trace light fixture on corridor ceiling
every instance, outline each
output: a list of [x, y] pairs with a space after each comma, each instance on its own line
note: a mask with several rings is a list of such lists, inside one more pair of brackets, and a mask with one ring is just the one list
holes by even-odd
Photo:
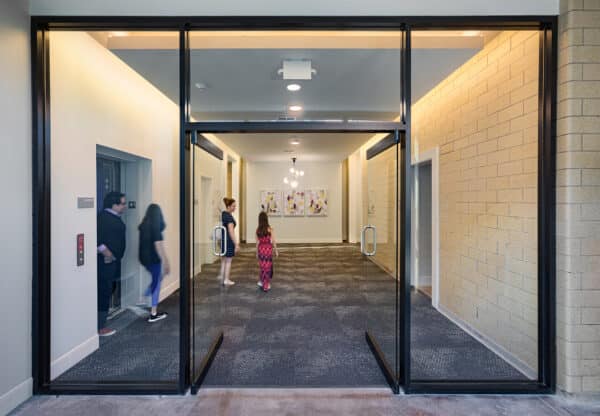
[[128, 32], [124, 31], [111, 31], [113, 32], [109, 32], [108, 37], [123, 37], [128, 36]]
[[197, 89], [201, 91], [205, 91], [208, 87], [205, 83], [201, 82], [198, 82], [194, 84]]
[[300, 141], [299, 140], [294, 138], [294, 140], [293, 138], [290, 142], [290, 144], [295, 145], [299, 145], [300, 143]]
[[289, 111], [296, 112], [302, 111], [303, 107], [300, 105], [291, 105], [288, 107]]
[[288, 90], [293, 92], [298, 91], [301, 89], [301, 85], [299, 84], [288, 84], [286, 88]]
[[292, 166], [289, 170], [290, 174], [290, 177], [286, 176], [285, 176], [283, 180], [284, 184], [288, 184], [294, 189], [298, 187], [298, 178], [304, 176], [304, 171], [302, 170], [298, 170], [296, 167], [296, 162], [297, 158], [296, 157], [292, 157]]
[[309, 60], [284, 60], [281, 68], [278, 69], [277, 72], [285, 80], [311, 80], [313, 75], [317, 73], [316, 69], [312, 68], [312, 62]]

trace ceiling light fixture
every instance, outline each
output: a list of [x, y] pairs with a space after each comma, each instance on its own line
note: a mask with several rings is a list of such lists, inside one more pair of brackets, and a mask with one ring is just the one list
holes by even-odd
[[109, 37], [124, 37], [128, 35], [128, 32], [124, 31], [114, 31], [109, 33]]
[[297, 169], [295, 164], [297, 159], [296, 157], [292, 157], [292, 166], [289, 170], [290, 173], [290, 177], [286, 176], [283, 179], [284, 184], [289, 184], [293, 189], [297, 188], [299, 184], [298, 179], [299, 177], [303, 177], [304, 176], [304, 172], [303, 170], [299, 170]]
[[290, 143], [293, 145], [299, 145], [300, 143], [300, 141], [296, 139], [292, 139]]
[[195, 82], [195, 87], [200, 90], [203, 91], [207, 89], [208, 88], [207, 85], [201, 82], [197, 82], [196, 84]]
[[286, 86], [287, 90], [288, 90], [293, 92], [298, 91], [301, 89], [301, 85], [297, 84], [290, 84]]
[[289, 111], [296, 112], [302, 111], [303, 107], [300, 105], [291, 105], [288, 107]]

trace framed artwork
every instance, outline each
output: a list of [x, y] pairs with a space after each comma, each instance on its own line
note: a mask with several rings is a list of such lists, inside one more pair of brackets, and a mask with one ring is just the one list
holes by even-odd
[[304, 216], [305, 214], [304, 210], [305, 202], [305, 192], [302, 190], [286, 190], [283, 195], [284, 201], [284, 216]]
[[260, 194], [260, 211], [265, 212], [270, 216], [281, 216], [282, 213], [281, 208], [282, 203], [281, 198], [281, 191], [273, 191], [263, 190]]
[[328, 193], [326, 189], [314, 189], [306, 191], [306, 208], [307, 216], [328, 216]]

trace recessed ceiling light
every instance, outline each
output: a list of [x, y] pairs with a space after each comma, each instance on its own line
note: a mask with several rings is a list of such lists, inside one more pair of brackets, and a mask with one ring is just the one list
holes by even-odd
[[289, 142], [293, 145], [298, 145], [300, 144], [299, 140], [295, 139], [294, 139]]
[[114, 31], [109, 33], [109, 37], [124, 37], [128, 35], [128, 32], [124, 31]]
[[301, 89], [301, 85], [297, 84], [290, 84], [285, 88], [290, 91], [299, 91]]
[[195, 87], [200, 90], [202, 90], [202, 91], [207, 89], [207, 85], [201, 82], [197, 82], [196, 84], [195, 82]]
[[290, 111], [297, 112], [302, 110], [303, 108], [302, 106], [298, 105], [290, 105], [288, 108]]

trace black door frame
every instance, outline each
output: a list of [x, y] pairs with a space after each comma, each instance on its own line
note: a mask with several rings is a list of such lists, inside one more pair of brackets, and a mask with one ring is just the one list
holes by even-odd
[[[411, 56], [410, 35], [412, 30], [472, 29], [524, 30], [540, 30], [539, 156], [538, 191], [538, 379], [530, 382], [496, 381], [412, 381], [410, 375], [410, 279], [405, 277], [400, 299], [400, 335], [402, 346], [398, 352], [404, 391], [410, 393], [553, 393], [556, 385], [556, 315], [555, 262], [555, 201], [557, 16], [359, 17], [354, 16], [316, 17], [139, 17], [33, 16], [31, 20], [32, 110], [32, 194], [33, 212], [32, 347], [34, 394], [110, 393], [115, 394], [183, 394], [191, 385], [189, 371], [191, 310], [189, 302], [190, 216], [189, 202], [190, 153], [189, 131], [220, 132], [281, 131], [320, 131], [327, 132], [404, 130], [410, 144], [410, 60]], [[58, 384], [50, 381], [50, 190], [50, 109], [49, 30], [166, 30], [179, 32], [180, 118], [180, 266], [180, 369], [178, 382], [171, 382]], [[401, 70], [402, 94], [402, 122], [364, 124], [352, 122], [334, 124], [323, 122], [214, 123], [210, 122], [190, 123], [189, 31], [193, 30], [280, 30], [323, 29], [350, 30], [360, 29], [405, 31]], [[410, 226], [403, 229], [404, 276], [410, 276]], [[403, 206], [403, 219], [410, 221], [410, 206]], [[411, 184], [409, 173], [404, 188], [409, 196]], [[410, 173], [410, 159], [406, 168]], [[410, 145], [405, 153], [410, 156]]]

